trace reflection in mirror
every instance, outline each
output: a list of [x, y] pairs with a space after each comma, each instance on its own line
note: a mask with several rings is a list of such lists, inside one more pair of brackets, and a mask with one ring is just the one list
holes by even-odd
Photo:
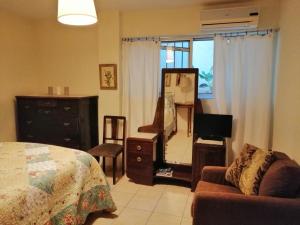
[[195, 73], [165, 73], [164, 102], [164, 128], [165, 150], [165, 160], [167, 163], [186, 164], [192, 164], [193, 127], [193, 123], [195, 91]]

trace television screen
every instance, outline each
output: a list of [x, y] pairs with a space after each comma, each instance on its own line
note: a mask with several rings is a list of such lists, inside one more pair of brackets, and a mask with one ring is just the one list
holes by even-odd
[[221, 140], [225, 137], [231, 137], [232, 127], [232, 119], [233, 119], [232, 115], [211, 114], [197, 114], [196, 117], [196, 122], [195, 126], [198, 137], [200, 137], [204, 139]]

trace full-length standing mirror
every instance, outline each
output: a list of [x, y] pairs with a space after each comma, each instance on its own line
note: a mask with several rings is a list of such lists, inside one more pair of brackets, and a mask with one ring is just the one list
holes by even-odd
[[175, 164], [192, 165], [192, 159], [193, 137], [195, 105], [197, 101], [198, 89], [198, 69], [163, 69], [162, 74], [162, 89], [163, 107], [164, 111], [163, 115], [164, 139], [164, 161], [169, 164]]

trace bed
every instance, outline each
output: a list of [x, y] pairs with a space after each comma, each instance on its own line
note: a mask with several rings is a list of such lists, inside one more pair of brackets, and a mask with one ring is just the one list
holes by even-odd
[[176, 130], [176, 120], [174, 98], [174, 94], [172, 93], [167, 92], [168, 93], [165, 93], [164, 113], [164, 130], [165, 138], [166, 142], [168, 140], [170, 135]]
[[39, 144], [12, 142], [0, 142], [0, 225], [7, 225], [78, 225], [84, 223], [88, 214], [95, 211], [105, 210], [111, 212], [117, 210], [110, 194], [110, 189], [105, 176], [98, 163], [92, 156], [82, 151], [55, 146]]

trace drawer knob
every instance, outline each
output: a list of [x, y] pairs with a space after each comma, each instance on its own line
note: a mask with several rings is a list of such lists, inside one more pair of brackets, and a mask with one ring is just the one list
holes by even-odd
[[30, 106], [29, 105], [25, 105], [24, 108], [26, 109], [30, 109]]
[[136, 149], [139, 151], [143, 150], [141, 149], [143, 148], [139, 145], [137, 145]]
[[72, 140], [69, 138], [64, 138], [65, 143], [66, 142], [70, 142]]
[[27, 138], [34, 138], [34, 136], [29, 134], [28, 133]]
[[32, 124], [32, 120], [28, 120], [27, 122], [26, 120], [27, 125], [28, 125]]
[[50, 110], [46, 110], [43, 112], [47, 115], [50, 114], [51, 111]]
[[142, 160], [143, 159], [139, 156], [138, 158], [137, 156], [137, 162], [141, 162]]
[[62, 124], [66, 127], [70, 125], [70, 123], [66, 122], [65, 122]]
[[63, 108], [65, 109], [63, 110], [67, 111], [71, 110], [71, 107], [67, 106]]

